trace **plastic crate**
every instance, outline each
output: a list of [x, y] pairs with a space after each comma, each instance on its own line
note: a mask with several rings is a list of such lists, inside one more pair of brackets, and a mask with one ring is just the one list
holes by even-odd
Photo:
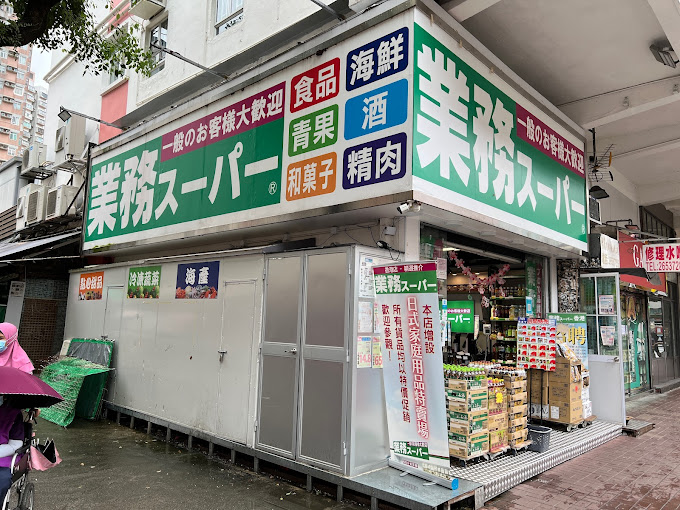
[[528, 448], [529, 450], [541, 453], [545, 452], [549, 449], [550, 441], [550, 435], [551, 429], [548, 427], [538, 425], [528, 424], [528, 438], [533, 442]]

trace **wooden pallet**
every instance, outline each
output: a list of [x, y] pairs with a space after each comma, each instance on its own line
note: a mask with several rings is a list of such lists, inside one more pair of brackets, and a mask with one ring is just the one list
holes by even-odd
[[470, 462], [480, 460], [487, 460], [489, 457], [489, 451], [481, 453], [468, 457], [463, 457], [465, 458], [453, 456], [449, 457], [458, 461], [461, 467], [467, 467], [467, 463]]
[[520, 451], [525, 450], [527, 450], [530, 445], [534, 443], [533, 442], [532, 440], [528, 439], [520, 443], [518, 443], [512, 446], [510, 446], [510, 449], [513, 450], [513, 455], [517, 455]]

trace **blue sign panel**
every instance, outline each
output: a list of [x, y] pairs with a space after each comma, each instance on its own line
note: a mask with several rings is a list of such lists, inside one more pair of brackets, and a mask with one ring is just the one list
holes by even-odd
[[347, 140], [399, 125], [406, 121], [409, 100], [408, 95], [408, 82], [405, 78], [398, 81], [350, 99], [345, 104], [345, 120], [344, 135]]
[[399, 72], [407, 68], [408, 64], [409, 33], [407, 28], [402, 28], [351, 51], [347, 56], [346, 77], [346, 89], [349, 91], [371, 83]]
[[345, 150], [343, 165], [343, 189], [350, 189], [401, 178], [406, 174], [406, 159], [407, 137], [406, 133], [400, 133], [377, 140], [372, 140]]
[[177, 274], [176, 299], [216, 299], [219, 285], [219, 261], [208, 262], [185, 264], [178, 264]]

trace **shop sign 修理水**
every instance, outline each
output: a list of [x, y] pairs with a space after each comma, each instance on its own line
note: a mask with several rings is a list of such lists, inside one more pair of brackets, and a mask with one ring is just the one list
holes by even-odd
[[488, 73], [488, 68], [479, 62], [448, 35], [416, 11], [416, 23], [414, 27], [414, 135], [413, 166], [414, 188], [446, 200], [480, 219], [491, 218], [527, 232], [532, 232], [561, 245], [586, 251], [586, 190], [583, 143], [561, 128], [551, 127], [549, 123], [516, 102], [520, 96], [497, 76]]

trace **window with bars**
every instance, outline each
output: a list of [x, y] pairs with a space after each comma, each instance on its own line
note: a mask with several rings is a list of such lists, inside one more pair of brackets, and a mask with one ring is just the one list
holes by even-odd
[[652, 213], [646, 207], [640, 207], [640, 227], [642, 231], [671, 239], [676, 237], [676, 232], [672, 227], [661, 220]]

